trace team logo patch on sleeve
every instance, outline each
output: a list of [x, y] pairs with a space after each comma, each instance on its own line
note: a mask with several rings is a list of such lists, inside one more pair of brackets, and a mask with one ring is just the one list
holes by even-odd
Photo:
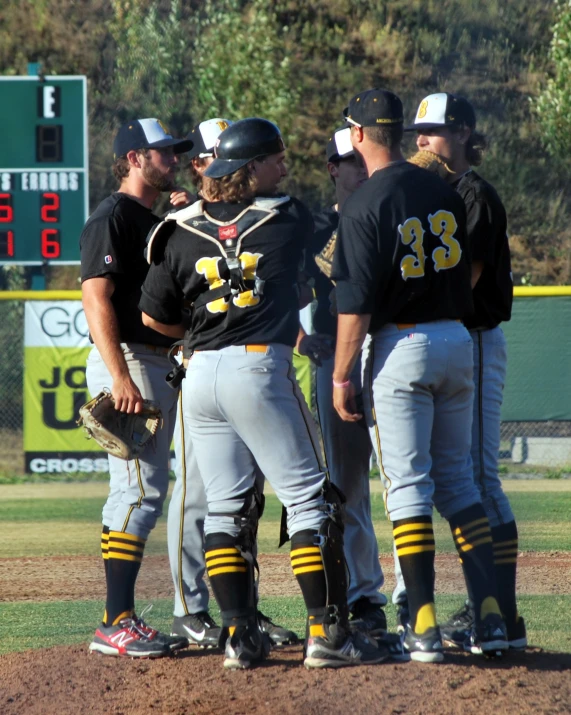
[[218, 234], [220, 240], [225, 240], [239, 237], [238, 236], [238, 229], [236, 224], [232, 225], [218, 228]]
[[111, 255], [106, 255], [104, 258], [104, 263], [108, 265], [112, 263], [113, 259]]

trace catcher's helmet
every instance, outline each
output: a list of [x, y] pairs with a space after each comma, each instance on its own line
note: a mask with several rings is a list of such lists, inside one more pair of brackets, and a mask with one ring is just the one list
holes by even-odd
[[285, 146], [278, 127], [268, 120], [257, 118], [246, 118], [236, 122], [223, 131], [218, 138], [214, 148], [215, 159], [207, 169], [204, 175], [213, 178], [219, 178], [233, 173], [251, 161], [271, 154], [275, 154], [284, 150]]

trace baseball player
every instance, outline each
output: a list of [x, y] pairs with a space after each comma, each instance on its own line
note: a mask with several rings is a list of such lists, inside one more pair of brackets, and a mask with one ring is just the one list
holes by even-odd
[[[476, 130], [476, 116], [473, 106], [463, 97], [447, 93], [435, 93], [424, 98], [420, 104], [413, 124], [407, 130], [417, 132], [417, 147], [440, 155], [454, 173], [449, 175], [449, 183], [459, 194], [465, 203], [467, 214], [467, 233], [472, 257], [471, 282], [473, 291], [474, 313], [463, 320], [473, 339], [475, 394], [472, 427], [472, 454], [474, 479], [479, 491], [490, 523], [493, 542], [495, 572], [498, 584], [499, 602], [506, 625], [510, 648], [525, 648], [527, 641], [524, 619], [518, 615], [516, 600], [516, 572], [518, 548], [518, 533], [514, 515], [498, 475], [498, 459], [500, 444], [500, 414], [506, 371], [506, 344], [500, 323], [511, 318], [513, 290], [506, 212], [496, 190], [471, 168], [480, 165], [486, 144], [486, 137]], [[462, 647], [474, 621], [474, 610], [471, 596], [465, 606], [442, 627], [442, 638], [450, 644]]]
[[[192, 443], [182, 420], [182, 393], [179, 397], [176, 426], [174, 436], [176, 460], [176, 479], [169, 507], [168, 518], [168, 534], [169, 556], [175, 591], [174, 617], [170, 635], [184, 636], [192, 643], [201, 647], [218, 647], [221, 630], [208, 612], [209, 594], [204, 578], [205, 568], [203, 545], [204, 520], [207, 510], [206, 498]], [[191, 177], [198, 193], [190, 203], [199, 198], [208, 198], [209, 177], [204, 177], [204, 173], [213, 160], [214, 144], [222, 131], [233, 123], [229, 119], [213, 118], [197, 124], [187, 136], [194, 144], [189, 153]], [[258, 620], [262, 631], [268, 635], [274, 645], [297, 643], [298, 639], [295, 633], [274, 623], [270, 618], [258, 610]], [[171, 196], [171, 203], [188, 203], [188, 196], [183, 192]], [[259, 492], [263, 493], [264, 475], [258, 470], [257, 485]]]
[[366, 164], [369, 179], [345, 202], [340, 219], [332, 277], [336, 282], [336, 298], [339, 313], [333, 387], [334, 404], [342, 419], [356, 423], [363, 416], [357, 408], [351, 375], [367, 331], [371, 336], [363, 378], [365, 410], [386, 491], [386, 505], [408, 596], [410, 616], [402, 642], [413, 660], [436, 663], [443, 659], [441, 637], [435, 613], [433, 575], [435, 546], [432, 519], [432, 505], [449, 521], [474, 605], [474, 623], [469, 637], [472, 652], [494, 653], [508, 648], [507, 637], [497, 598], [490, 525], [472, 477], [470, 448], [473, 384], [472, 340], [460, 321], [472, 312], [469, 267], [466, 255], [465, 210], [461, 198], [436, 175], [406, 162], [402, 156], [403, 114], [401, 100], [389, 90], [372, 89], [354, 96], [343, 114], [351, 127], [351, 142]]
[[267, 655], [267, 642], [258, 626], [256, 614], [254, 542], [262, 504], [256, 489], [256, 464], [261, 468], [287, 510], [287, 528], [292, 541], [291, 562], [308, 610], [308, 637], [304, 664], [309, 668], [380, 662], [388, 655], [364, 635], [349, 633], [340, 496], [323, 473], [313, 421], [293, 374], [292, 351], [299, 334], [298, 271], [304, 245], [312, 232], [312, 220], [306, 208], [297, 200], [276, 193], [278, 183], [286, 175], [284, 143], [277, 127], [264, 119], [252, 118], [237, 121], [218, 137], [214, 162], [208, 167], [209, 198], [169, 217], [151, 237], [148, 257], [152, 263], [140, 301], [144, 323], [176, 339], [185, 334], [180, 308], [183, 298], [192, 303], [191, 326], [184, 339], [192, 352], [183, 386], [184, 420], [190, 434], [207, 495], [208, 511], [205, 521], [205, 559], [211, 586], [221, 611], [226, 638], [224, 667], [233, 669], [251, 667]]
[[159, 657], [186, 645], [185, 639], [164, 635], [149, 627], [135, 613], [135, 584], [143, 556], [146, 541], [160, 514], [167, 491], [169, 450], [175, 422], [177, 393], [168, 387], [164, 378], [170, 367], [167, 354], [171, 341], [143, 325], [137, 305], [148, 268], [144, 255], [146, 236], [159, 219], [152, 211], [152, 205], [160, 193], [173, 190], [178, 154], [191, 148], [191, 142], [173, 138], [158, 119], [147, 118], [128, 122], [119, 129], [113, 144], [114, 159], [113, 172], [120, 184], [119, 189], [101, 203], [87, 221], [80, 239], [83, 306], [94, 346], [87, 359], [87, 384], [92, 395], [109, 388], [119, 411], [128, 413], [139, 412], [146, 398], [160, 406], [164, 422], [153, 443], [149, 444], [139, 458], [127, 462], [109, 455], [110, 485], [109, 496], [103, 509], [101, 542], [106, 574], [107, 592], [104, 616], [89, 647], [90, 651], [114, 656]]
[[[318, 416], [323, 437], [324, 451], [331, 481], [346, 495], [344, 541], [346, 558], [350, 576], [348, 600], [353, 619], [361, 621], [372, 636], [387, 630], [386, 619], [383, 608], [387, 599], [380, 592], [384, 579], [379, 560], [377, 541], [371, 516], [369, 480], [371, 444], [365, 421], [354, 423], [343, 421], [334, 409], [332, 399], [332, 379], [334, 360], [333, 353], [330, 358], [322, 361], [316, 372], [316, 397]], [[314, 215], [315, 230], [310, 247], [311, 254], [319, 254], [336, 230], [339, 222], [339, 214], [347, 198], [367, 180], [366, 168], [351, 146], [350, 127], [337, 129], [327, 146], [327, 169], [335, 186], [336, 204]], [[337, 327], [337, 321], [332, 303], [333, 282], [313, 263], [307, 260], [307, 268], [314, 280], [314, 287], [317, 303], [312, 323], [317, 332], [329, 336], [334, 344]], [[361, 364], [358, 358], [353, 369], [353, 381], [358, 392], [361, 392]]]

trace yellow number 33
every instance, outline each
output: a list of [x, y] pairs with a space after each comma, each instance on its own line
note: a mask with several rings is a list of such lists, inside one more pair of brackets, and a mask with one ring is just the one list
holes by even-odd
[[[450, 211], [440, 210], [428, 216], [431, 233], [440, 238], [443, 245], [433, 249], [432, 256], [435, 272], [452, 268], [458, 264], [463, 253], [459, 243], [454, 236], [457, 229], [457, 221]], [[404, 257], [400, 264], [402, 276], [404, 280], [423, 276], [425, 272], [425, 255], [423, 245], [424, 230], [421, 222], [416, 216], [408, 219], [398, 227], [400, 238], [402, 243], [412, 248], [415, 256], [409, 255]]]

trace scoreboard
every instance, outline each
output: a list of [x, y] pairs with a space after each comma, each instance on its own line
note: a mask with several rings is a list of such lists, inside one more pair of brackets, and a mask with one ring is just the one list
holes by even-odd
[[45, 264], [79, 264], [79, 235], [88, 216], [88, 162], [86, 78], [82, 76], [26, 76], [16, 77], [0, 76], [0, 264], [40, 265]]

